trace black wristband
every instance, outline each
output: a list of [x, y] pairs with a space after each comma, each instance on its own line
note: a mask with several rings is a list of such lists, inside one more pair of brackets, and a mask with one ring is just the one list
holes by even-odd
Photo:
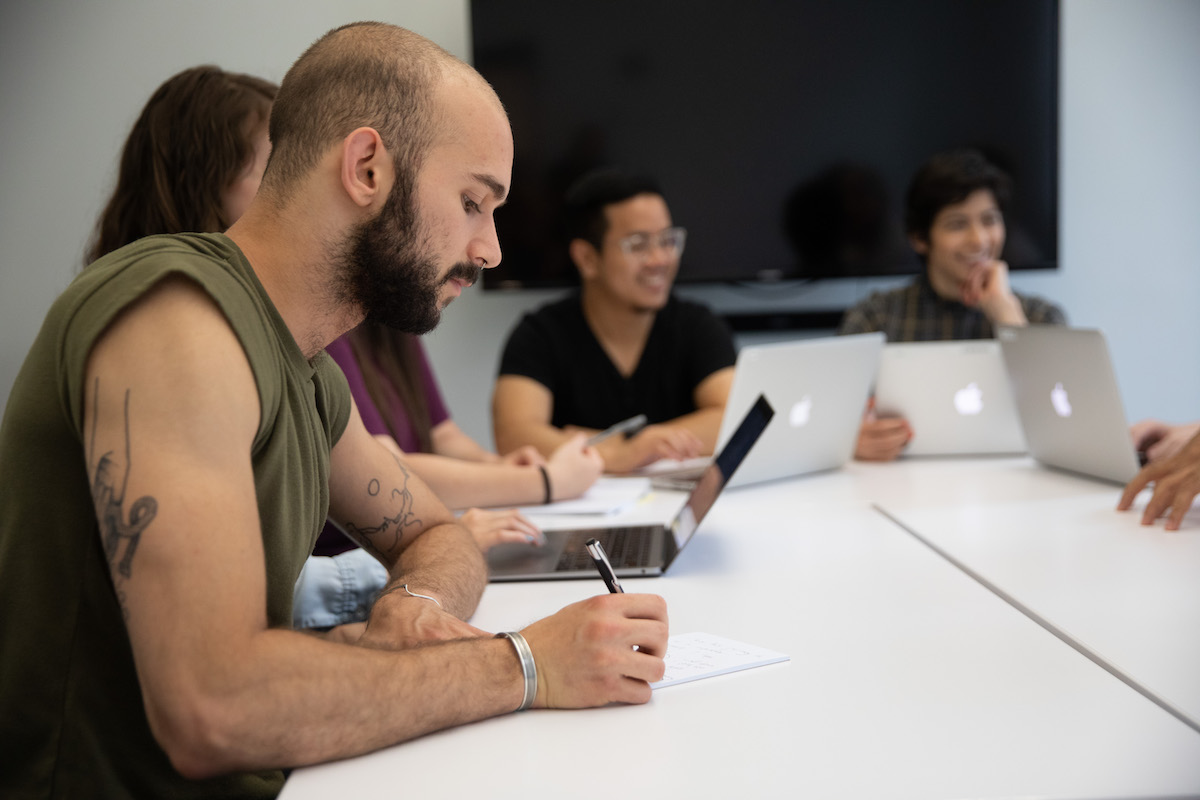
[[552, 492], [550, 480], [547, 470], [544, 465], [538, 465], [543, 481], [544, 487], [544, 497], [543, 504], [549, 504], [552, 500]]

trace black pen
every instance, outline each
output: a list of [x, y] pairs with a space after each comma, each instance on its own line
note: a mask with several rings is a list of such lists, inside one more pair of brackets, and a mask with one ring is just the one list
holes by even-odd
[[624, 593], [601, 543], [598, 539], [592, 538], [585, 543], [586, 547], [610, 593]]

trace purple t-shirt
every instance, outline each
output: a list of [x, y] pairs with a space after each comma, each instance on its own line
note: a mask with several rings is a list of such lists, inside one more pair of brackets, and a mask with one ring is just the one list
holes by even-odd
[[[347, 337], [343, 336], [328, 346], [325, 350], [341, 368], [345, 376], [365, 427], [370, 434], [390, 434], [381, 411], [373, 402], [366, 388], [362, 372]], [[447, 420], [449, 416], [421, 342], [418, 338], [415, 343], [419, 363], [420, 377], [431, 422], [434, 427]], [[418, 452], [422, 450], [414, 427], [392, 384], [385, 380], [382, 385], [396, 428], [397, 444], [406, 452]], [[353, 548], [356, 544], [327, 522], [314, 549], [314, 555], [335, 555]]]

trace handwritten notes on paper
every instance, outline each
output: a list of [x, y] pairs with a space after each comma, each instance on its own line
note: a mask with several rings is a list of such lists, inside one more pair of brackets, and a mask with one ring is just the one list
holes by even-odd
[[655, 689], [788, 660], [788, 655], [706, 633], [689, 633], [669, 637], [667, 652], [665, 656], [665, 674], [662, 680], [650, 685]]

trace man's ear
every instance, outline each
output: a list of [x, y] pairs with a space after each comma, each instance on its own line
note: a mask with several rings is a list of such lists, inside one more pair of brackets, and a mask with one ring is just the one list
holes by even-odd
[[913, 233], [908, 236], [910, 245], [916, 253], [923, 256], [927, 256], [929, 251], [929, 244], [927, 239], [917, 234]]
[[582, 279], [587, 280], [594, 278], [598, 274], [600, 257], [599, 252], [590, 242], [578, 238], [572, 240], [569, 245], [569, 255], [579, 271]]
[[361, 127], [347, 135], [342, 143], [342, 153], [340, 174], [342, 186], [350, 199], [355, 205], [365, 208], [386, 199], [390, 190], [393, 176], [392, 161], [377, 131], [369, 127]]

